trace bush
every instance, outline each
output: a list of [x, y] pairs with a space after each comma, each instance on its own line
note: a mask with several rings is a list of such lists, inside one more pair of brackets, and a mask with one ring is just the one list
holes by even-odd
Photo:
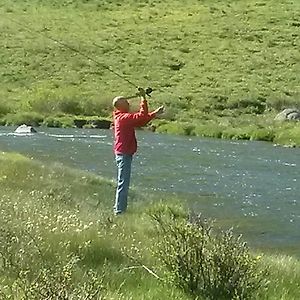
[[82, 114], [82, 109], [81, 104], [79, 99], [74, 98], [70, 96], [63, 96], [63, 95], [59, 97], [57, 96], [50, 97], [49, 95], [44, 95], [44, 97], [30, 100], [30, 106], [33, 111], [46, 115], [58, 113], [70, 114], [77, 115]]
[[110, 114], [112, 110], [112, 103], [110, 98], [104, 98], [106, 97], [99, 99], [93, 99], [87, 100], [82, 102], [82, 114], [86, 116], [97, 116], [101, 115]]
[[32, 126], [38, 126], [43, 122], [43, 118], [40, 114], [32, 112], [25, 112], [23, 113], [9, 114], [4, 117], [3, 120], [5, 120], [5, 124], [8, 125], [16, 125], [18, 126], [24, 124]]
[[47, 127], [50, 127], [59, 128], [63, 127], [63, 123], [57, 118], [53, 117], [49, 117], [47, 118], [43, 121], [43, 125]]
[[80, 101], [79, 101], [75, 99], [63, 99], [58, 102], [58, 111], [67, 114], [78, 115], [82, 114], [82, 110], [81, 106]]
[[9, 106], [3, 103], [1, 103], [0, 106], [0, 117], [5, 115], [11, 112], [11, 110]]
[[169, 123], [162, 124], [162, 125], [158, 127], [157, 132], [163, 133], [176, 134], [182, 135], [186, 135], [190, 136], [195, 135], [194, 131], [195, 127], [194, 125], [186, 124], [188, 123], [178, 122], [167, 122]]
[[200, 125], [196, 126], [195, 130], [195, 134], [198, 136], [216, 138], [221, 138], [223, 129], [222, 126], [221, 126], [214, 124], [203, 124], [205, 125]]
[[281, 111], [287, 108], [296, 108], [300, 109], [300, 101], [295, 99], [279, 98], [267, 102], [268, 106], [276, 110], [277, 111]]
[[50, 116], [44, 119], [42, 125], [47, 127], [62, 128], [71, 128], [75, 127], [74, 121], [74, 117], [69, 115], [58, 115], [56, 116]]
[[189, 221], [170, 208], [164, 211], [160, 210], [149, 213], [157, 225], [158, 233], [161, 237], [162, 242], [157, 246], [156, 254], [167, 270], [167, 280], [180, 287], [194, 298], [203, 297], [207, 299], [251, 299], [263, 284], [263, 276], [265, 275], [258, 267], [258, 260], [251, 255], [247, 246], [241, 239], [233, 234], [232, 230], [222, 231], [218, 233], [213, 232], [212, 222], [204, 219], [200, 216], [192, 216]]
[[255, 129], [257, 130], [253, 130], [252, 134], [251, 132], [251, 136], [250, 140], [268, 141], [272, 142], [274, 139], [275, 135], [274, 130], [270, 129]]
[[250, 140], [251, 137], [250, 128], [228, 128], [222, 132], [222, 138], [225, 139], [242, 140]]
[[260, 114], [264, 113], [264, 112], [266, 108], [266, 103], [264, 98], [257, 97], [259, 98], [255, 99], [244, 99], [228, 103], [228, 104], [227, 108], [232, 109], [246, 109], [245, 112], [248, 113]]
[[279, 131], [276, 134], [274, 138], [274, 142], [278, 144], [286, 145], [291, 146], [300, 146], [300, 126], [296, 126], [299, 124], [297, 124], [291, 128], [287, 127], [289, 126], [284, 127]]
[[[60, 300], [69, 299], [102, 299], [101, 294], [103, 290], [102, 279], [96, 273], [91, 270], [84, 272], [79, 282], [77, 278], [80, 271], [78, 258], [74, 256], [69, 258], [67, 262], [58, 262], [51, 265], [43, 259], [43, 253], [37, 241], [29, 237], [29, 245], [28, 249], [22, 245], [22, 247], [16, 247], [16, 245], [9, 247], [10, 253], [6, 250], [0, 249], [0, 256], [5, 266], [5, 275], [10, 274], [10, 279], [3, 282], [5, 285], [0, 290], [1, 299], [17, 299], [10, 297], [13, 295], [18, 295], [18, 299], [23, 300], [54, 299]], [[17, 240], [23, 242], [21, 236], [17, 236], [15, 232], [7, 236], [2, 230], [1, 237], [5, 239], [6, 244], [16, 244]], [[33, 269], [37, 262], [40, 268]], [[35, 246], [37, 251], [32, 251]]]

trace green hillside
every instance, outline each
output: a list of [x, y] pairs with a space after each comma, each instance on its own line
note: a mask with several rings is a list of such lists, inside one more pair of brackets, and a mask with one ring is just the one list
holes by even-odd
[[[208, 0], [164, 1], [117, 1], [73, 0], [66, 1], [8, 0], [0, 4], [0, 116], [2, 124], [16, 124], [33, 121], [40, 124], [53, 125], [53, 118], [61, 121], [60, 125], [71, 125], [75, 115], [82, 117], [90, 116], [111, 117], [110, 99], [117, 94], [133, 95], [135, 88], [108, 70], [107, 66], [121, 74], [136, 85], [155, 88], [151, 108], [164, 103], [168, 109], [164, 119], [157, 121], [158, 131], [165, 132], [240, 139], [268, 140], [277, 143], [300, 145], [300, 123], [283, 124], [272, 121], [277, 112], [286, 107], [300, 107], [300, 54], [299, 49], [300, 1], [276, 0], [212, 1]], [[97, 60], [106, 66], [102, 67], [46, 38], [46, 36], [59, 40]], [[33, 32], [27, 31], [28, 26]]]

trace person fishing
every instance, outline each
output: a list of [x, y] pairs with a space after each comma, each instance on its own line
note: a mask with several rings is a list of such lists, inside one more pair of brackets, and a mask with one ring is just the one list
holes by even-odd
[[117, 184], [114, 208], [114, 214], [118, 215], [125, 212], [127, 208], [127, 201], [130, 182], [132, 159], [137, 150], [137, 142], [135, 134], [135, 128], [144, 126], [153, 119], [164, 112], [164, 105], [151, 112], [148, 111], [148, 105], [146, 97], [146, 93], [144, 89], [140, 88], [138, 94], [141, 98], [139, 111], [134, 113], [130, 112], [130, 105], [127, 98], [120, 96], [113, 98], [113, 105], [114, 109], [113, 116], [114, 142], [114, 151], [117, 168]]

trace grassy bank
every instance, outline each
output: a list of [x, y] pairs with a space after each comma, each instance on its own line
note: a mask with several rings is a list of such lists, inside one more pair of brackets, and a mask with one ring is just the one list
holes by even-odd
[[[3, 50], [0, 55], [0, 119], [2, 124], [17, 124], [24, 120], [33, 120], [39, 124], [62, 126], [72, 126], [72, 118], [93, 116], [110, 117], [110, 100], [117, 94], [131, 95], [134, 91], [130, 85], [104, 68], [98, 67], [87, 59], [60, 46], [39, 34], [27, 32], [22, 24], [44, 34], [56, 38], [106, 64], [140, 86], [151, 86], [156, 89], [151, 106], [165, 104], [168, 109], [164, 122], [157, 122], [158, 131], [228, 138], [264, 140], [287, 144], [299, 145], [299, 122], [286, 125], [273, 122], [275, 114], [286, 107], [300, 107], [299, 72], [299, 35], [300, 3], [296, 1], [277, 0], [263, 1], [249, 0], [232, 2], [228, 0], [210, 1], [154, 1], [85, 1], [81, 0], [71, 1], [15, 1], [9, 0], [0, 4], [0, 45]], [[47, 122], [54, 119], [60, 122]]]
[[[46, 295], [61, 295], [67, 295], [73, 299], [195, 299], [194, 296], [178, 285], [172, 283], [172, 277], [166, 277], [167, 272], [162, 262], [155, 254], [156, 250], [172, 243], [161, 243], [169, 238], [167, 232], [158, 234], [154, 223], [150, 216], [151, 211], [166, 217], [169, 206], [178, 215], [186, 213], [176, 203], [176, 199], [160, 199], [155, 195], [142, 195], [136, 190], [131, 191], [131, 210], [123, 216], [114, 219], [111, 213], [111, 204], [114, 192], [114, 184], [107, 180], [85, 172], [66, 168], [60, 165], [45, 165], [16, 154], [0, 153], [1, 168], [0, 173], [1, 188], [0, 195], [0, 208], [2, 217], [0, 221], [0, 291], [1, 299], [46, 299]], [[250, 262], [258, 260], [257, 268], [268, 271], [264, 279], [267, 284], [266, 288], [253, 292], [251, 299], [299, 299], [300, 265], [298, 260], [291, 257], [256, 254], [251, 254], [247, 259], [250, 268]], [[191, 226], [182, 224], [179, 228], [190, 230]]]

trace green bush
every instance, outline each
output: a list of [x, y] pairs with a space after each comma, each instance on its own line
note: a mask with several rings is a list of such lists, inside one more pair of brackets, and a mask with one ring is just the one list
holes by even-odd
[[175, 134], [193, 136], [191, 135], [195, 135], [195, 133], [194, 131], [195, 127], [196, 126], [181, 122], [169, 122], [161, 125], [157, 128], [157, 132], [164, 133]]
[[250, 140], [251, 136], [250, 128], [229, 128], [225, 130], [224, 130], [222, 134], [222, 138], [225, 139], [242, 140]]
[[40, 114], [33, 112], [27, 112], [21, 113], [22, 112], [14, 114], [9, 114], [4, 117], [3, 120], [5, 120], [5, 124], [8, 125], [16, 125], [18, 126], [24, 124], [32, 126], [39, 126], [43, 121], [43, 116], [40, 115]]
[[38, 113], [45, 114], [45, 115], [59, 113], [70, 114], [77, 115], [82, 114], [82, 109], [80, 101], [76, 99], [66, 98], [68, 97], [64, 97], [62, 98], [47, 98], [31, 100], [30, 105], [32, 110]]
[[61, 116], [57, 115], [59, 116], [50, 116], [44, 119], [43, 123], [41, 124], [44, 126], [58, 128], [70, 128], [75, 127], [74, 122], [74, 118], [75, 117], [66, 115]]
[[255, 129], [251, 134], [250, 140], [267, 141], [273, 142], [272, 141], [274, 140], [275, 134], [273, 129], [269, 129], [265, 128], [266, 129]]
[[261, 288], [264, 282], [263, 279], [265, 274], [259, 268], [257, 259], [251, 255], [247, 246], [241, 239], [233, 234], [232, 230], [222, 231], [217, 233], [213, 231], [212, 222], [202, 218], [201, 216], [190, 216], [189, 220], [171, 209], [159, 210], [150, 213], [150, 215], [157, 225], [157, 229], [162, 242], [157, 245], [155, 252], [158, 257], [167, 270], [167, 280], [182, 288], [187, 293], [193, 296], [193, 300], [203, 296], [206, 299], [252, 299], [253, 295]]
[[7, 105], [3, 103], [0, 103], [0, 117], [5, 115], [11, 112], [11, 108]]
[[82, 110], [82, 114], [86, 116], [93, 116], [106, 115], [111, 113], [112, 109], [112, 103], [110, 98], [104, 98], [106, 97], [99, 99], [90, 99], [82, 102], [81, 104]]
[[50, 127], [59, 128], [63, 127], [63, 123], [57, 118], [53, 117], [48, 117], [44, 119], [43, 124], [45, 126]]
[[272, 101], [268, 101], [267, 104], [269, 107], [274, 109], [277, 111], [281, 111], [287, 108], [296, 108], [300, 109], [300, 101], [295, 99], [281, 98], [277, 98]]
[[63, 99], [58, 102], [58, 111], [63, 113], [68, 114], [79, 115], [83, 113], [82, 108], [79, 100], [73, 99]]
[[274, 142], [280, 144], [288, 145], [289, 146], [293, 146], [300, 145], [300, 124], [297, 124], [297, 123], [292, 127], [294, 128], [290, 128], [287, 126], [283, 128], [277, 133], [276, 134], [274, 138]]
[[[0, 270], [0, 275], [5, 275], [7, 279], [4, 279], [0, 288], [0, 293], [1, 299], [17, 299], [24, 300], [55, 299], [59, 300], [68, 299], [101, 299], [101, 293], [103, 289], [101, 277], [91, 270], [85, 271], [80, 279], [77, 274], [81, 271], [79, 265], [80, 259], [73, 255], [69, 257], [65, 260], [53, 262], [45, 260], [47, 251], [45, 243], [41, 236], [38, 236], [31, 230], [23, 228], [11, 228], [8, 229], [2, 228], [0, 232], [1, 243], [0, 252], [0, 256], [2, 263]], [[11, 298], [12, 295], [18, 295], [18, 298]], [[55, 254], [59, 257], [59, 253]]]
[[208, 137], [215, 138], [221, 138], [223, 129], [219, 126], [214, 124], [203, 124], [205, 125], [200, 125], [196, 126], [195, 130], [195, 134], [198, 136]]
[[227, 108], [232, 109], [246, 109], [245, 112], [248, 113], [261, 114], [265, 112], [266, 106], [265, 99], [263, 98], [258, 97], [257, 99], [246, 99], [238, 100], [230, 102], [227, 106]]

